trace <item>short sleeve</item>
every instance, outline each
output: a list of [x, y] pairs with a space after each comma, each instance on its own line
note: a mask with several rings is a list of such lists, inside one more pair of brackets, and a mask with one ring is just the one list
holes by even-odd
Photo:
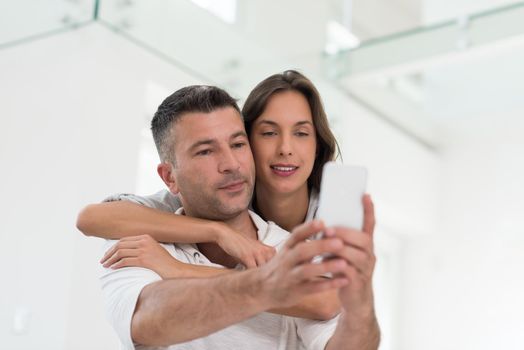
[[335, 331], [339, 317], [338, 316], [326, 321], [311, 320], [300, 318], [294, 318], [297, 329], [297, 333], [305, 349], [310, 350], [324, 350], [330, 338], [331, 338]]
[[182, 205], [178, 196], [173, 194], [166, 190], [162, 190], [154, 194], [146, 196], [141, 196], [133, 194], [117, 194], [107, 197], [102, 201], [105, 202], [119, 201], [123, 200], [146, 206], [151, 208], [169, 212], [176, 212]]
[[[131, 335], [131, 322], [139, 295], [145, 286], [157, 281], [161, 280], [161, 277], [153, 271], [148, 269], [137, 267], [129, 267], [114, 270], [107, 268], [102, 268], [100, 279], [107, 318], [120, 339], [123, 349], [135, 349]], [[105, 247], [107, 250], [118, 241], [108, 240]]]

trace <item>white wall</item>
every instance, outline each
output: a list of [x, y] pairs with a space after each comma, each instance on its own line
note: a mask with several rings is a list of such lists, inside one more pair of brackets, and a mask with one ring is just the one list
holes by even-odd
[[[140, 133], [146, 120], [150, 119], [143, 107], [146, 83], [151, 80], [175, 90], [185, 84], [197, 83], [194, 79], [97, 25], [91, 26], [29, 44], [2, 50], [0, 56], [0, 84], [2, 127], [0, 131], [0, 159], [2, 166], [0, 189], [3, 197], [0, 244], [4, 248], [0, 258], [0, 268], [6, 282], [0, 290], [0, 335], [3, 349], [115, 349], [118, 343], [104, 319], [97, 278], [97, 261], [100, 255], [98, 240], [85, 239], [75, 230], [76, 215], [85, 204], [101, 200], [106, 194], [122, 191], [134, 191]], [[16, 308], [30, 312], [28, 327], [24, 334], [16, 335], [11, 329]]]
[[422, 9], [423, 1], [419, 0], [390, 0], [386, 1], [380, 0], [349, 0], [352, 4], [353, 15], [352, 30], [361, 40], [366, 40], [373, 39], [412, 29], [418, 27], [422, 24]]
[[360, 164], [369, 168], [369, 190], [377, 204], [377, 210], [380, 215], [379, 222], [400, 235], [410, 235], [431, 234], [435, 232], [438, 192], [435, 185], [438, 181], [440, 174], [440, 159], [437, 151], [428, 149], [354, 101], [340, 90], [335, 89], [322, 82], [318, 86], [326, 106], [327, 112], [331, 120], [331, 126], [340, 142], [344, 163]]
[[521, 212], [524, 207], [524, 142], [522, 138], [524, 127], [521, 117], [523, 111], [517, 111], [512, 115], [491, 115], [486, 118], [479, 116], [468, 134], [452, 139], [443, 157], [443, 176], [441, 180], [441, 203], [438, 235], [411, 240], [405, 250], [406, 282], [403, 319], [403, 329], [401, 349], [453, 350], [458, 349], [524, 349], [524, 322], [522, 317], [524, 288], [524, 217]]
[[341, 144], [344, 162], [367, 166], [369, 173], [369, 191], [375, 203], [377, 222], [375, 233], [375, 251], [377, 258], [374, 282], [377, 311], [382, 330], [382, 339], [381, 350], [403, 350], [401, 335], [406, 325], [400, 322], [405, 311], [403, 306], [406, 289], [404, 281], [408, 267], [404, 265], [405, 244], [415, 237], [432, 237], [437, 231], [438, 190], [437, 186], [440, 175], [440, 159], [437, 153], [425, 148], [415, 141], [387, 124], [372, 113], [349, 99], [338, 95], [333, 91], [327, 94], [322, 91], [328, 109], [336, 118], [333, 128]]

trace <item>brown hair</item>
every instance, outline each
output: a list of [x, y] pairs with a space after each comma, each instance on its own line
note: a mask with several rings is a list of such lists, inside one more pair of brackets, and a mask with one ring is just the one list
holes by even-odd
[[280, 92], [292, 90], [300, 93], [307, 99], [312, 114], [313, 124], [316, 130], [317, 146], [315, 161], [312, 171], [308, 179], [308, 186], [313, 188], [319, 191], [322, 175], [323, 166], [327, 162], [333, 160], [340, 154], [339, 146], [330, 128], [320, 95], [311, 81], [302, 74], [294, 70], [287, 70], [282, 73], [273, 75], [260, 82], [251, 92], [247, 98], [242, 110], [247, 134], [251, 135], [252, 127], [255, 121], [264, 111], [271, 96]]

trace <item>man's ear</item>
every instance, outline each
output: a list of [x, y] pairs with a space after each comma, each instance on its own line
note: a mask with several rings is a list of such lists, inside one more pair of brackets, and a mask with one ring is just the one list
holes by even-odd
[[176, 179], [174, 175], [174, 171], [173, 167], [170, 163], [166, 162], [161, 162], [157, 167], [157, 171], [162, 180], [173, 194], [177, 194], [179, 191], [177, 184]]

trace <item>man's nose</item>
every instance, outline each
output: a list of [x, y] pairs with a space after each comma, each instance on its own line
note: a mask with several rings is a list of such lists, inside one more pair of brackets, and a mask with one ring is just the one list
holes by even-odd
[[223, 173], [237, 171], [240, 167], [240, 163], [235, 153], [230, 149], [223, 151], [220, 161], [219, 166], [219, 172]]

